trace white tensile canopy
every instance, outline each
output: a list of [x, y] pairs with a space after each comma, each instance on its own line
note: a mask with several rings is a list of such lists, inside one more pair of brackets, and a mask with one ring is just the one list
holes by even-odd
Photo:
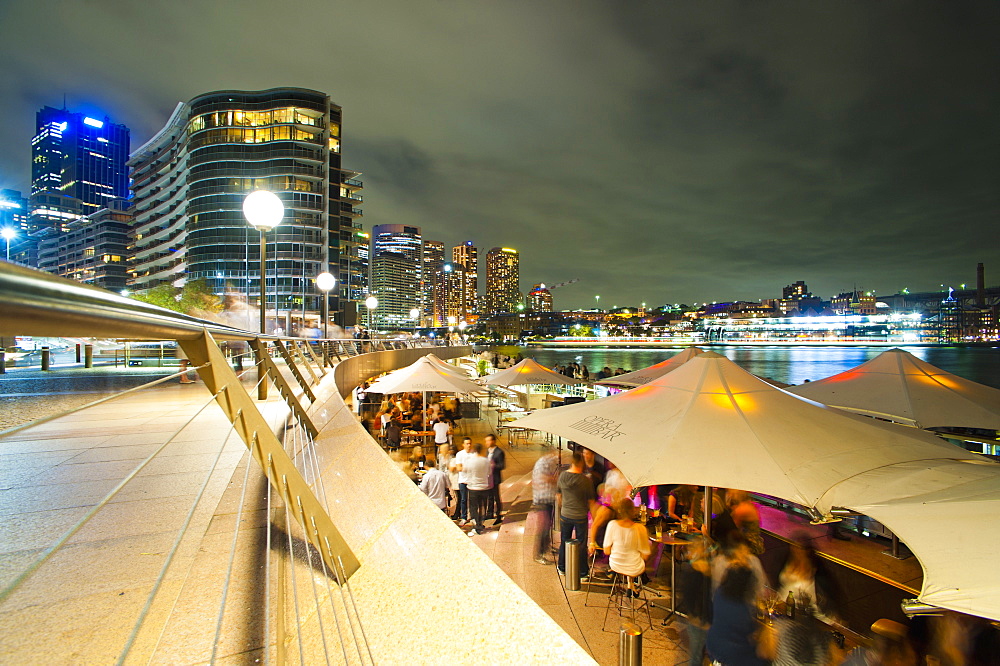
[[611, 385], [634, 386], [643, 385], [672, 371], [695, 356], [704, 353], [702, 349], [692, 346], [687, 348], [682, 351], [663, 361], [639, 370], [599, 380], [595, 383]]
[[791, 393], [829, 405], [856, 412], [897, 421], [921, 428], [942, 427], [967, 427], [1000, 430], [1000, 390], [973, 382], [940, 369], [900, 349], [891, 349], [852, 369], [827, 378], [788, 389]]
[[450, 364], [441, 359], [433, 353], [428, 353], [423, 358], [427, 359], [437, 367], [441, 369], [452, 373], [464, 379], [468, 379], [468, 375], [465, 371], [458, 367]]
[[515, 365], [481, 379], [480, 382], [487, 385], [511, 386], [537, 384], [574, 385], [583, 383], [583, 381], [560, 374], [542, 365], [530, 358], [526, 358]]
[[[785, 498], [825, 515], [833, 507], [845, 507], [874, 517], [900, 536], [920, 560], [926, 573], [922, 601], [997, 619], [1000, 575], [991, 556], [1000, 536], [1000, 521], [992, 520], [1000, 498], [1000, 466], [924, 432], [859, 416], [800, 398], [760, 380], [722, 356], [709, 351], [688, 361], [676, 370], [648, 384], [608, 398], [538, 411], [513, 423], [517, 426], [548, 431], [576, 441], [613, 461], [635, 487], [671, 482], [737, 488]], [[971, 485], [954, 471], [976, 476], [976, 483]]]
[[996, 565], [996, 546], [1000, 541], [1000, 520], [995, 519], [1000, 509], [1000, 466], [983, 458], [979, 461], [915, 461], [872, 470], [840, 484], [829, 492], [823, 502], [844, 506], [875, 518], [892, 530], [912, 551], [923, 568], [924, 576], [919, 600], [932, 605], [1000, 621], [1000, 570]]
[[376, 393], [388, 394], [412, 391], [426, 392], [431, 391], [457, 393], [472, 393], [482, 390], [480, 386], [474, 382], [439, 367], [425, 356], [408, 366], [395, 371], [375, 381], [367, 390]]

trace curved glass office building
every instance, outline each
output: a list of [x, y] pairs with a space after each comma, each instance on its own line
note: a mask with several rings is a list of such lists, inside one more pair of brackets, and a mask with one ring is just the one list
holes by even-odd
[[[348, 286], [359, 211], [353, 206], [361, 201], [359, 173], [341, 169], [341, 109], [324, 93], [298, 88], [282, 88], [256, 92], [224, 91], [208, 93], [178, 105], [166, 127], [133, 154], [129, 162], [133, 183], [136, 219], [132, 251], [132, 285], [139, 290], [182, 279], [206, 279], [216, 293], [243, 296], [252, 306], [260, 297], [259, 232], [249, 226], [242, 213], [242, 201], [249, 192], [263, 188], [275, 192], [285, 204], [283, 223], [267, 234], [267, 282], [265, 291], [270, 319], [285, 328], [316, 318], [321, 296], [312, 283], [316, 275], [327, 270], [337, 276], [339, 285]], [[342, 310], [340, 286], [330, 296], [332, 314]]]

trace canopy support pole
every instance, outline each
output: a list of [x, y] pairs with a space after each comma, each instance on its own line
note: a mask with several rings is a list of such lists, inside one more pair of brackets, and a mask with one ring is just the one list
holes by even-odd
[[709, 536], [711, 535], [712, 513], [712, 500], [713, 486], [705, 486], [703, 505], [703, 522], [705, 531]]

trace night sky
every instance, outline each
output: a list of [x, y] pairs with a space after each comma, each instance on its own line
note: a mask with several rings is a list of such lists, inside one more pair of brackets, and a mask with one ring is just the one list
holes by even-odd
[[172, 2], [0, 0], [0, 188], [28, 189], [35, 110], [46, 104], [96, 114], [130, 126], [135, 149], [163, 125], [176, 103], [212, 90], [294, 86], [323, 90], [344, 107], [344, 166], [364, 172], [364, 224], [402, 223], [422, 226], [425, 238], [520, 249], [522, 284], [581, 279], [555, 293], [558, 308], [602, 306], [767, 298], [780, 295], [782, 285], [801, 279], [824, 298], [855, 285], [883, 294], [975, 282], [975, 263], [986, 262], [988, 284], [1000, 284], [1000, 130], [1000, 2], [902, 2], [432, 2], [426, 1]]

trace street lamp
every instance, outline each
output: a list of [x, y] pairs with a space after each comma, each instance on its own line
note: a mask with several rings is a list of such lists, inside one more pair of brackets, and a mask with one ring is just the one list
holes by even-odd
[[17, 232], [16, 229], [9, 227], [5, 227], [0, 231], [0, 235], [5, 239], [6, 243], [6, 259], [9, 263], [10, 259], [10, 246], [11, 240], [17, 236]]
[[412, 308], [409, 312], [409, 317], [413, 320], [414, 324], [414, 329], [418, 328], [418, 322], [420, 315], [420, 310], [417, 308]]
[[596, 305], [595, 306], [595, 310], [599, 311], [599, 303], [600, 295], [595, 295], [595, 301]]
[[261, 334], [266, 333], [266, 232], [279, 224], [284, 216], [284, 208], [280, 199], [272, 192], [264, 190], [256, 190], [245, 197], [243, 204], [243, 214], [250, 225], [258, 229], [260, 233], [260, 330]]
[[365, 301], [365, 305], [368, 310], [368, 327], [371, 332], [372, 328], [373, 311], [378, 307], [378, 299], [374, 296], [368, 296]]
[[323, 323], [323, 329], [324, 339], [329, 339], [328, 330], [329, 308], [328, 296], [329, 292], [336, 286], [336, 279], [330, 272], [322, 272], [315, 279], [316, 286], [323, 292], [321, 306], [321, 315]]

